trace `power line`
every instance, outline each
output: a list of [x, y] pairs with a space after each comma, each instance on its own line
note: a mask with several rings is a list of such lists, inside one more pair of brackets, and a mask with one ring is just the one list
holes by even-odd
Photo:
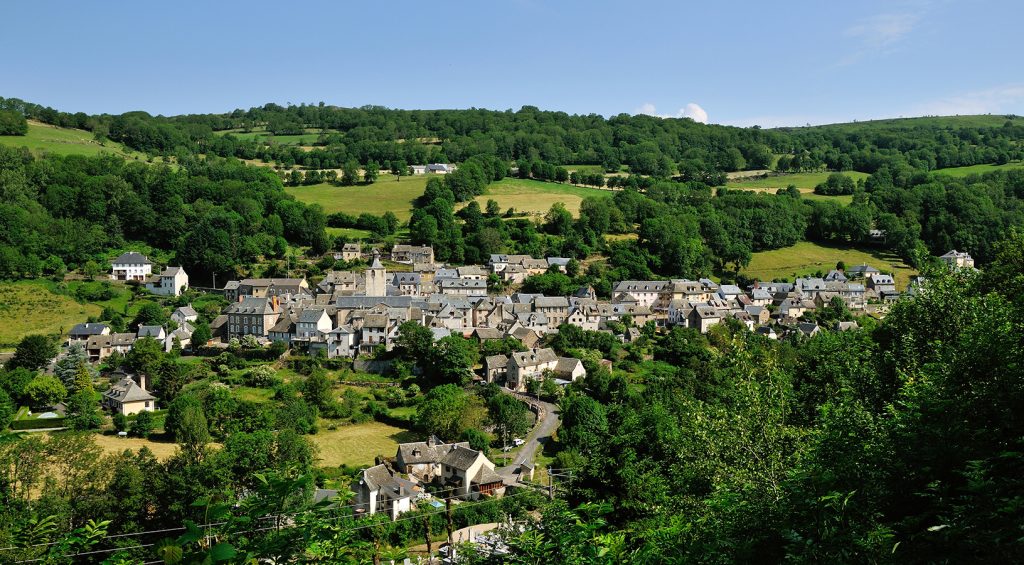
[[[107, 553], [125, 550], [138, 549], [155, 546], [156, 543], [89, 551], [57, 556], [59, 558], [66, 558]], [[227, 539], [248, 533], [256, 533], [264, 531], [291, 529], [300, 526], [297, 524], [224, 533], [216, 537], [220, 539]], [[421, 519], [426, 516], [430, 516], [444, 513], [448, 509], [440, 509], [393, 520], [389, 524], [410, 520]], [[467, 506], [476, 506], [527, 494], [531, 491], [525, 491], [498, 498], [493, 498], [482, 501], [463, 503]], [[344, 528], [339, 531], [355, 531], [378, 526], [378, 524], [368, 524], [349, 528]], [[43, 561], [50, 557], [43, 557], [35, 559], [18, 561], [15, 563], [31, 563]], [[327, 520], [331, 521], [341, 519], [352, 519], [352, 516], [343, 516]], [[268, 516], [260, 519], [273, 518], [278, 516]], [[151, 563], [160, 563], [159, 560]]]

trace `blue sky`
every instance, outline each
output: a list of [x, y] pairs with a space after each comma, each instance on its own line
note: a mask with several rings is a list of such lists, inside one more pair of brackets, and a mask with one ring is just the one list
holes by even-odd
[[685, 115], [716, 123], [772, 126], [931, 114], [1024, 113], [1024, 34], [1020, 30], [1024, 6], [1019, 0], [911, 0], [905, 1], [681, 2], [517, 1], [415, 2], [57, 2], [34, 0], [5, 3], [0, 44], [0, 96], [17, 97], [70, 111], [118, 113], [142, 109], [154, 114], [223, 112], [267, 103], [325, 103], [346, 106], [375, 104], [398, 108], [517, 108], [527, 105], [573, 113]]

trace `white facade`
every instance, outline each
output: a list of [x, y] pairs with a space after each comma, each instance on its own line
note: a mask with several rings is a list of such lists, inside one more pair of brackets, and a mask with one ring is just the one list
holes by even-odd
[[115, 280], [132, 281], [143, 281], [152, 275], [152, 263], [146, 256], [136, 252], [128, 252], [123, 254], [112, 262], [111, 279]]

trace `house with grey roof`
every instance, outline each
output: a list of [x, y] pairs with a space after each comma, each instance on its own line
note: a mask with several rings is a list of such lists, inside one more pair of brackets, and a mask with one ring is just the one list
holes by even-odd
[[525, 391], [529, 381], [541, 379], [547, 374], [570, 382], [585, 376], [586, 372], [579, 360], [572, 358], [561, 358], [550, 348], [535, 348], [522, 352], [515, 352], [510, 356], [507, 366], [506, 386], [510, 389], [518, 391]]
[[152, 275], [152, 267], [153, 263], [143, 254], [134, 251], [130, 251], [121, 255], [112, 261], [110, 278], [114, 280], [143, 282]]
[[151, 293], [166, 296], [180, 296], [184, 291], [188, 289], [189, 283], [188, 275], [182, 267], [168, 267], [159, 274], [151, 277], [146, 280], [146, 287]]
[[112, 333], [110, 334], [96, 335], [89, 337], [85, 344], [86, 351], [91, 361], [101, 361], [110, 355], [115, 352], [125, 354], [130, 351], [137, 338], [135, 333]]
[[69, 345], [73, 343], [85, 343], [91, 336], [110, 335], [110, 326], [100, 323], [78, 323], [69, 332]]
[[938, 257], [951, 268], [974, 268], [975, 264], [974, 260], [968, 252], [961, 252], [954, 249]]
[[397, 474], [386, 465], [380, 464], [363, 470], [356, 490], [356, 502], [355, 511], [357, 515], [373, 515], [379, 512], [386, 513], [393, 521], [402, 513], [412, 509], [412, 496], [421, 491], [413, 482], [403, 478]]
[[198, 312], [190, 305], [178, 307], [171, 315], [171, 319], [179, 325], [188, 322], [196, 322], [198, 319]]
[[145, 411], [154, 412], [157, 399], [144, 388], [145, 378], [141, 376], [138, 383], [132, 376], [126, 375], [102, 394], [102, 405], [115, 413], [119, 413], [127, 416]]

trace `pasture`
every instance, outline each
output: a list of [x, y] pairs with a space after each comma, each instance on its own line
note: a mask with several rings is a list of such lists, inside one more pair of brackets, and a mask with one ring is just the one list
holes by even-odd
[[0, 145], [11, 147], [27, 147], [36, 157], [43, 154], [96, 156], [105, 153], [133, 159], [140, 160], [147, 158], [141, 153], [127, 149], [122, 144], [108, 140], [101, 142], [94, 139], [93, 134], [87, 131], [69, 128], [61, 128], [29, 119], [28, 126], [28, 133], [24, 136], [0, 136]]
[[825, 273], [835, 268], [837, 261], [843, 261], [849, 267], [866, 263], [884, 272], [893, 272], [898, 288], [903, 289], [909, 282], [910, 277], [917, 272], [904, 263], [899, 257], [873, 249], [860, 249], [852, 247], [827, 245], [803, 241], [786, 248], [754, 253], [751, 262], [741, 273], [750, 278], [768, 281], [785, 278], [791, 281], [796, 277], [812, 275], [818, 271]]
[[46, 286], [35, 281], [0, 282], [0, 349], [12, 349], [24, 335], [35, 334], [55, 334], [69, 331], [75, 324], [86, 321], [87, 317], [98, 315], [103, 308], [93, 304], [82, 304], [76, 301], [72, 297], [53, 293]]
[[319, 450], [320, 466], [336, 467], [344, 464], [354, 467], [374, 465], [374, 460], [377, 455], [392, 457], [396, 452], [399, 443], [423, 440], [411, 431], [378, 422], [372, 421], [360, 424], [342, 425], [331, 431], [322, 426], [318, 433], [309, 437]]
[[1024, 169], [1024, 162], [1020, 161], [1014, 161], [1003, 165], [987, 164], [941, 169], [933, 171], [934, 174], [956, 177], [963, 177], [975, 174], [982, 174], [992, 172]]
[[[362, 213], [380, 215], [391, 210], [402, 222], [410, 219], [413, 200], [423, 194], [429, 175], [403, 177], [398, 181], [391, 175], [384, 175], [375, 184], [345, 187], [335, 186], [324, 183], [310, 186], [286, 187], [285, 191], [304, 203], [321, 205], [327, 213], [342, 212], [356, 216]], [[578, 215], [580, 204], [585, 197], [609, 197], [613, 195], [613, 191], [525, 179], [507, 178], [489, 185], [484, 194], [475, 198], [484, 208], [488, 199], [495, 199], [503, 211], [511, 207], [517, 211], [538, 214], [546, 213], [555, 202], [562, 202], [573, 215]], [[363, 230], [352, 231], [332, 228], [332, 233], [356, 238], [365, 236]]]
[[536, 214], [545, 214], [555, 202], [562, 202], [572, 214], [578, 216], [580, 204], [585, 197], [607, 198], [613, 195], [613, 191], [525, 179], [507, 178], [489, 185], [485, 193], [475, 198], [482, 208], [486, 208], [486, 202], [491, 199], [495, 200], [503, 211], [511, 207], [517, 212], [526, 212]]
[[324, 183], [306, 186], [285, 187], [285, 191], [304, 203], [321, 205], [327, 213], [342, 212], [356, 216], [362, 213], [381, 215], [388, 211], [393, 212], [401, 221], [410, 219], [413, 200], [423, 194], [428, 177], [424, 175], [403, 177], [396, 182], [394, 175], [385, 175], [372, 185], [336, 186]]

